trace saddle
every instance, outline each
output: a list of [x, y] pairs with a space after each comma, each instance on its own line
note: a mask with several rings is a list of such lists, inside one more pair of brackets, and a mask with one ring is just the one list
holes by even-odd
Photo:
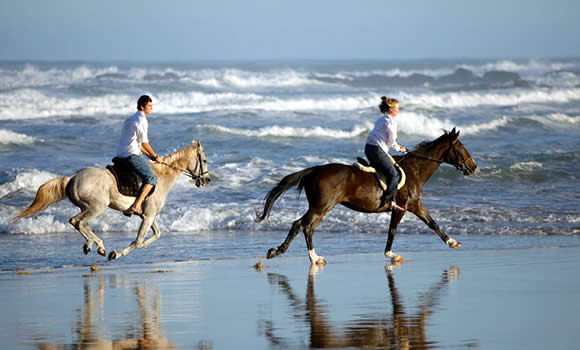
[[[112, 160], [114, 165], [107, 165], [106, 169], [110, 171], [115, 178], [117, 183], [117, 187], [120, 193], [126, 196], [136, 197], [139, 193], [143, 183], [142, 179], [133, 171], [129, 164], [126, 160], [121, 158], [116, 157]], [[148, 197], [154, 192], [155, 188], [154, 186], [148, 195]]]
[[[357, 161], [352, 165], [360, 170], [371, 173], [374, 173], [375, 177], [376, 178], [380, 188], [384, 191], [388, 190], [387, 189], [387, 179], [386, 175], [371, 166], [367, 160], [359, 157], [357, 157]], [[400, 175], [401, 175], [401, 179], [397, 185], [397, 189], [403, 187], [406, 181], [406, 175], [402, 168], [395, 162], [393, 158], [389, 155]]]

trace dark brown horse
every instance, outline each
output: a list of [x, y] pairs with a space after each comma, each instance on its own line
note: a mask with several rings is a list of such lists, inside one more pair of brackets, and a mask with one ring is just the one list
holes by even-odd
[[[301, 229], [305, 236], [311, 264], [325, 264], [325, 259], [316, 254], [312, 242], [314, 232], [325, 215], [338, 204], [359, 212], [373, 213], [386, 212], [386, 205], [380, 206], [382, 190], [378, 186], [374, 174], [360, 170], [355, 166], [332, 163], [312, 167], [286, 176], [266, 195], [263, 213], [257, 213], [256, 221], [260, 222], [268, 217], [275, 201], [285, 192], [294, 186], [298, 186], [298, 191], [305, 190], [309, 206], [308, 210], [301, 218], [294, 222], [290, 231], [284, 242], [277, 249], [271, 248], [267, 253], [267, 259], [272, 258], [284, 253]], [[398, 191], [396, 201], [404, 210], [396, 210], [392, 212], [387, 243], [385, 249], [385, 256], [396, 261], [403, 259], [391, 250], [397, 227], [407, 210], [412, 212], [438, 234], [441, 239], [451, 248], [461, 247], [460, 243], [446, 235], [428, 213], [421, 202], [423, 186], [439, 167], [443, 163], [451, 164], [466, 175], [473, 175], [478, 166], [458, 138], [459, 132], [454, 129], [450, 132], [446, 132], [434, 141], [421, 143], [415, 150], [401, 156], [394, 157], [406, 174], [406, 184]]]

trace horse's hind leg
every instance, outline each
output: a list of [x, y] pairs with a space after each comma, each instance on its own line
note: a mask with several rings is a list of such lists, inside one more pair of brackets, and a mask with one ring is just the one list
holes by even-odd
[[277, 249], [273, 248], [269, 249], [267, 253], [267, 260], [275, 257], [286, 252], [289, 246], [298, 233], [302, 228], [302, 222], [303, 218], [295, 221], [285, 240]]
[[83, 247], [84, 254], [87, 254], [91, 251], [93, 243], [96, 243], [98, 247], [98, 253], [103, 256], [106, 256], [106, 251], [102, 240], [95, 234], [91, 230], [89, 225], [89, 221], [103, 212], [104, 208], [100, 209], [96, 208], [85, 208], [77, 215], [73, 217], [68, 222], [75, 227], [87, 241]]
[[304, 234], [310, 260], [311, 264], [321, 265], [326, 264], [324, 257], [317, 255], [313, 246], [312, 237], [313, 239], [314, 232], [320, 223], [324, 215], [319, 215], [313, 214], [309, 211], [305, 216]]
[[402, 219], [405, 214], [405, 211], [398, 210], [394, 210], [391, 214], [391, 218], [389, 228], [387, 242], [385, 247], [385, 251], [384, 253], [386, 258], [391, 258], [393, 262], [399, 262], [404, 261], [402, 257], [392, 251], [392, 247], [394, 239], [398, 225]]

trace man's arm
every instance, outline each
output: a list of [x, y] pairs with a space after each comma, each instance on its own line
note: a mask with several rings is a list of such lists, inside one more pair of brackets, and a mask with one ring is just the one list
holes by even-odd
[[149, 158], [154, 161], [159, 162], [163, 162], [164, 158], [158, 155], [152, 148], [149, 143], [141, 143], [141, 151]]

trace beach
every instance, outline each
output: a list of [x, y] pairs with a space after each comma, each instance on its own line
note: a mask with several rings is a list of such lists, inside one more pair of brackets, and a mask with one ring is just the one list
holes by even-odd
[[430, 348], [477, 349], [576, 349], [580, 336], [577, 331], [580, 318], [580, 280], [577, 273], [580, 262], [580, 246], [431, 251], [398, 251], [406, 259], [403, 263], [393, 265], [378, 252], [326, 255], [327, 265], [320, 267], [310, 265], [306, 256], [289, 256], [264, 261], [260, 270], [253, 267], [260, 257], [209, 259], [156, 263], [95, 264], [88, 266], [18, 269], [0, 272], [0, 295], [3, 301], [3, 311], [0, 317], [0, 343], [7, 349], [213, 349], [389, 348], [422, 349]]

